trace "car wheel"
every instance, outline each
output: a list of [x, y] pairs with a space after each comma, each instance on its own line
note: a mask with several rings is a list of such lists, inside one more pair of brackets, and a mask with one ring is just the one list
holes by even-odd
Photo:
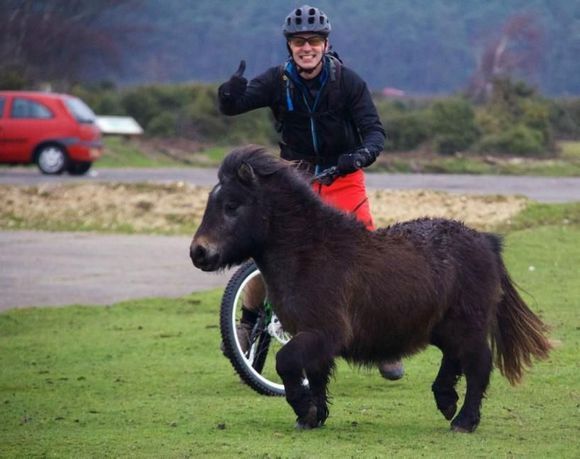
[[38, 150], [37, 157], [37, 163], [38, 167], [43, 174], [54, 175], [60, 174], [67, 168], [68, 159], [66, 151], [61, 147], [57, 145], [45, 145]]
[[68, 173], [71, 175], [84, 175], [91, 168], [92, 164], [92, 162], [88, 162], [81, 161], [77, 162], [71, 162], [68, 167]]

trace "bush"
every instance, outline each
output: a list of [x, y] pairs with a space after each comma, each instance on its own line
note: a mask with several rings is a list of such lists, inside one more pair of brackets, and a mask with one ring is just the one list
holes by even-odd
[[428, 139], [430, 134], [430, 130], [428, 118], [424, 111], [419, 111], [395, 115], [383, 120], [387, 135], [385, 150], [392, 151], [396, 151], [413, 150]]
[[475, 115], [472, 106], [468, 101], [458, 98], [449, 98], [451, 99], [441, 100], [434, 103], [431, 109], [431, 126], [433, 134], [434, 146], [437, 152], [447, 155], [460, 151], [468, 149], [478, 138], [479, 132], [475, 122]]
[[27, 88], [31, 83], [24, 75], [24, 69], [17, 67], [10, 67], [4, 68], [0, 72], [0, 90], [23, 90]]
[[428, 111], [429, 103], [423, 100], [419, 101], [410, 99], [390, 101], [380, 96], [375, 96], [375, 102], [379, 116], [385, 128], [387, 140], [386, 138], [385, 150], [390, 151], [402, 151], [415, 149], [430, 138], [430, 121]]
[[482, 133], [482, 138], [475, 148], [478, 152], [487, 153], [498, 153], [529, 156], [536, 156], [554, 150], [552, 128], [550, 120], [550, 105], [536, 94], [535, 90], [522, 82], [515, 82], [508, 78], [501, 78], [494, 81], [493, 93], [490, 101], [478, 109], [477, 121]]
[[551, 101], [550, 106], [550, 125], [552, 126], [555, 137], [560, 138], [573, 140], [580, 139], [580, 99], [563, 99], [559, 100]]
[[483, 136], [475, 148], [477, 151], [485, 153], [494, 153], [527, 156], [538, 156], [544, 154], [545, 150], [544, 142], [542, 133], [523, 124], [508, 127], [506, 130], [498, 134], [490, 134]]
[[84, 86], [74, 86], [69, 92], [80, 98], [87, 103], [96, 114], [101, 116], [112, 115], [126, 115], [126, 112], [122, 104], [121, 95], [118, 90], [115, 89], [114, 85], [104, 82], [98, 85], [86, 87]]
[[166, 137], [172, 137], [176, 135], [177, 120], [175, 114], [167, 112], [163, 112], [151, 119], [147, 125], [147, 134], [151, 136]]
[[[467, 100], [457, 97], [432, 101], [424, 99], [405, 99], [391, 101], [379, 96], [375, 97], [378, 112], [387, 133], [386, 150], [406, 151], [415, 149], [425, 142], [431, 141], [438, 152], [448, 154], [471, 149], [483, 153], [528, 154], [537, 155], [551, 149], [554, 135], [570, 138], [580, 137], [580, 100], [563, 100], [549, 103], [537, 96], [527, 85], [504, 80], [495, 81], [494, 94], [489, 102], [474, 108]], [[272, 145], [278, 140], [271, 114], [267, 109], [256, 110], [239, 116], [227, 117], [218, 112], [217, 85], [202, 84], [152, 85], [118, 90], [112, 84], [100, 83], [92, 86], [74, 87], [71, 92], [82, 98], [100, 115], [128, 115], [134, 117], [149, 136], [180, 137], [222, 145], [253, 143]]]

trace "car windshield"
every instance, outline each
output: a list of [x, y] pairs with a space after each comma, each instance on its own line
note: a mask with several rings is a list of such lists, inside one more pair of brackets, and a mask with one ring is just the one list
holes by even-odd
[[83, 123], [94, 123], [96, 119], [95, 113], [80, 99], [71, 97], [66, 97], [66, 104], [69, 110], [78, 122]]

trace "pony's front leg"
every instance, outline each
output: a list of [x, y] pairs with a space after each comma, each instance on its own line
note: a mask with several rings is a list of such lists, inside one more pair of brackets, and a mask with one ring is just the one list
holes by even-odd
[[[333, 355], [328, 350], [328, 342], [320, 335], [310, 332], [301, 332], [292, 338], [278, 353], [276, 357], [276, 370], [282, 379], [285, 389], [287, 402], [290, 404], [297, 416], [297, 428], [308, 429], [322, 426], [328, 416], [327, 396], [326, 392], [329, 378], [333, 368]], [[309, 388], [302, 384], [304, 374], [308, 378]]]
[[432, 386], [433, 391], [437, 407], [447, 420], [451, 420], [456, 413], [458, 396], [455, 387], [462, 372], [460, 362], [444, 352], [439, 372]]

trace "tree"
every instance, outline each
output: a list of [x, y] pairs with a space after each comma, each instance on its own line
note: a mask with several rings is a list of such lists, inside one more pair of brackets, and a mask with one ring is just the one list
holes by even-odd
[[103, 68], [119, 68], [121, 64], [121, 50], [137, 29], [124, 22], [136, 4], [136, 0], [61, 0], [57, 2], [46, 0], [3, 0], [0, 4], [0, 73], [5, 79], [18, 75], [23, 84], [46, 82], [59, 82], [66, 87], [88, 71], [99, 72]]
[[499, 36], [491, 39], [484, 49], [475, 72], [471, 79], [468, 91], [469, 96], [475, 100], [488, 100], [493, 92], [494, 82], [513, 75], [517, 73], [528, 76], [537, 70], [541, 55], [542, 47], [542, 31], [536, 22], [534, 16], [528, 14], [512, 15], [504, 25]]

